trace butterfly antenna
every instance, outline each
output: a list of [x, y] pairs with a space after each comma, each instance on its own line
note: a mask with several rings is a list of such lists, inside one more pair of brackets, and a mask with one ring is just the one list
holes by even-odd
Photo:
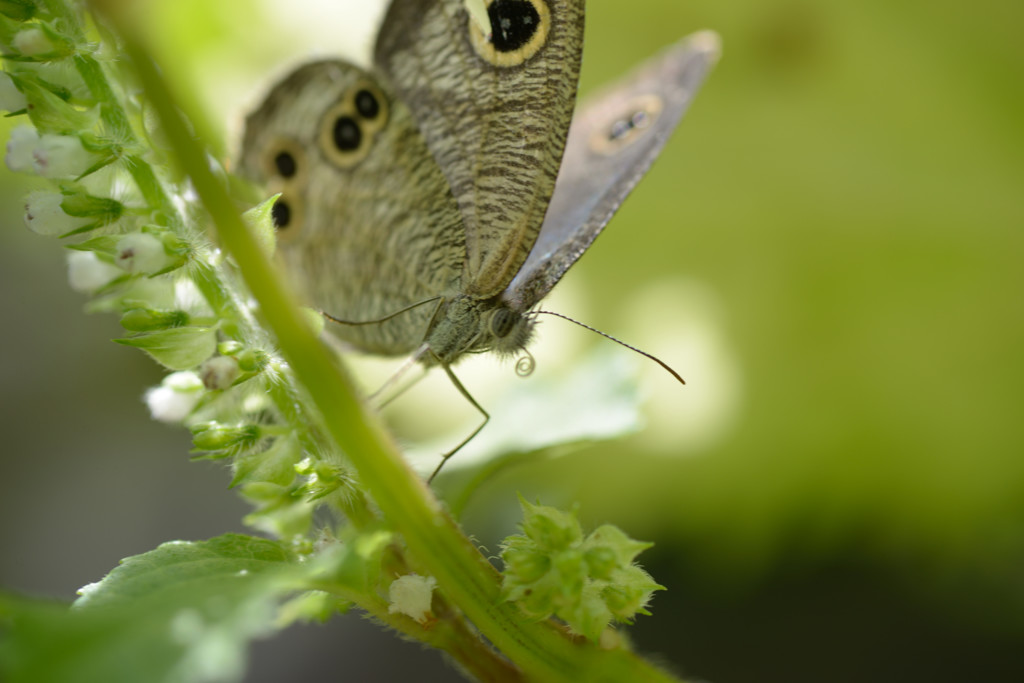
[[335, 323], [346, 325], [355, 326], [378, 324], [385, 322], [413, 309], [426, 304], [443, 299], [443, 296], [436, 296], [415, 303], [398, 310], [381, 318], [364, 321], [354, 321], [339, 319], [322, 310], [319, 311], [321, 315]]
[[552, 315], [576, 324], [582, 327], [598, 334], [655, 362], [668, 372], [677, 380], [682, 384], [686, 384], [684, 379], [673, 369], [663, 361], [653, 355], [628, 344], [610, 335], [574, 319], [562, 314], [550, 311], [539, 310], [534, 312], [535, 315], [542, 314]]

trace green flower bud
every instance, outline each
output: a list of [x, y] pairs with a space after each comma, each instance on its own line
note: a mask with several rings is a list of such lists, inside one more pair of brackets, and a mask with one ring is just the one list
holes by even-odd
[[647, 573], [631, 563], [636, 555], [651, 545], [632, 540], [617, 528], [605, 525], [583, 539], [574, 514], [539, 505], [532, 505], [521, 499], [524, 515], [522, 526], [527, 535], [512, 535], [502, 543], [502, 559], [505, 565], [502, 588], [504, 599], [515, 602], [525, 614], [534, 618], [544, 618], [553, 614], [564, 620], [574, 631], [596, 641], [611, 620], [628, 621], [638, 613], [647, 613], [644, 609], [654, 590], [662, 589]]
[[121, 324], [126, 330], [134, 332], [144, 332], [184, 326], [188, 325], [189, 315], [183, 311], [169, 311], [143, 307], [129, 309], [121, 317]]
[[558, 550], [580, 541], [582, 537], [580, 526], [573, 513], [564, 512], [548, 506], [532, 505], [520, 497], [520, 502], [524, 512], [524, 519], [521, 526], [525, 534], [542, 548], [548, 550]]
[[25, 21], [32, 18], [36, 12], [36, 4], [34, 0], [0, 0], [0, 14], [17, 21]]
[[[118, 201], [110, 198], [90, 195], [83, 190], [76, 186], [64, 187], [63, 194], [64, 199], [61, 205], [64, 211], [72, 216], [92, 219], [94, 227], [102, 227], [110, 225], [121, 219], [125, 212], [125, 206]], [[82, 232], [81, 228], [78, 232]]]
[[215, 421], [196, 425], [191, 428], [193, 436], [193, 444], [197, 450], [206, 451], [221, 451], [229, 449], [242, 449], [254, 445], [262, 436], [260, 425], [248, 424], [230, 426]]
[[605, 547], [593, 547], [587, 549], [583, 555], [588, 567], [588, 574], [592, 577], [596, 579], [606, 580], [610, 577], [612, 572], [619, 567], [618, 561], [614, 551]]
[[507, 547], [501, 554], [501, 558], [505, 566], [507, 575], [514, 576], [517, 582], [526, 584], [538, 581], [551, 569], [551, 561], [549, 556], [542, 552], [525, 548]]
[[244, 372], [258, 372], [264, 369], [270, 360], [269, 354], [257, 349], [245, 349], [235, 356], [239, 364], [240, 369]]
[[186, 241], [179, 237], [170, 230], [161, 226], [153, 225], [146, 225], [141, 228], [143, 233], [150, 235], [160, 240], [162, 244], [170, 265], [160, 272], [164, 272], [184, 265], [192, 252], [192, 248]]
[[342, 470], [321, 461], [307, 457], [294, 466], [298, 474], [306, 477], [307, 481], [300, 489], [307, 501], [314, 501], [324, 497], [340, 488], [344, 482]]
[[75, 107], [35, 80], [19, 74], [8, 74], [24, 95], [28, 103], [27, 111], [31, 121], [41, 133], [54, 133], [61, 134], [93, 130], [99, 120], [100, 108], [96, 106], [84, 111]]
[[230, 488], [260, 482], [268, 482], [284, 487], [290, 486], [297, 476], [296, 465], [302, 457], [302, 452], [297, 439], [294, 435], [288, 435], [277, 438], [266, 450], [255, 453], [242, 455], [232, 461], [234, 476], [230, 484]]
[[227, 340], [219, 343], [216, 350], [222, 355], [235, 356], [244, 349], [244, 345], [240, 342], [235, 340]]
[[603, 525], [590, 534], [584, 542], [588, 562], [591, 566], [591, 576], [598, 578], [606, 578], [611, 571], [617, 568], [625, 568], [630, 566], [636, 557], [644, 550], [650, 548], [654, 544], [637, 541], [630, 538], [622, 531], [613, 525]]
[[593, 641], [597, 641], [612, 618], [612, 614], [606, 605], [597, 586], [590, 584], [582, 591], [578, 601], [561, 609], [556, 612], [557, 616], [565, 621], [576, 632]]
[[649, 614], [646, 608], [655, 590], [666, 590], [663, 586], [656, 583], [646, 571], [636, 566], [632, 566], [616, 572], [613, 578], [613, 583], [604, 587], [601, 592], [601, 597], [614, 616], [619, 621], [628, 622], [632, 620], [636, 614]]

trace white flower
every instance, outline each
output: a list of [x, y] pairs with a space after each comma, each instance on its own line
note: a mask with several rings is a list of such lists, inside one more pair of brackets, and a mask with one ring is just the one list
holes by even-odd
[[11, 112], [24, 110], [27, 106], [27, 102], [25, 96], [16, 87], [11, 79], [6, 73], [0, 72], [0, 111], [6, 111]]
[[12, 130], [6, 148], [5, 164], [13, 171], [18, 172], [36, 173], [44, 177], [53, 179], [70, 178], [77, 178], [96, 163], [97, 156], [85, 149], [79, 137], [50, 134], [39, 135], [35, 128], [28, 126], [18, 126]]
[[90, 293], [103, 286], [122, 274], [120, 270], [111, 264], [101, 261], [94, 252], [78, 251], [73, 251], [68, 255], [69, 277], [69, 284], [73, 290], [81, 292]]
[[149, 389], [145, 395], [145, 400], [153, 418], [158, 421], [169, 423], [179, 423], [187, 417], [202, 396], [204, 387], [202, 381], [196, 373], [189, 371], [173, 373], [165, 377], [160, 386]]
[[45, 34], [40, 28], [27, 28], [17, 33], [12, 40], [12, 47], [18, 52], [26, 56], [32, 56], [52, 53], [56, 49], [54, 44]]
[[86, 150], [78, 137], [49, 134], [45, 134], [40, 137], [37, 145], [32, 154], [34, 170], [40, 175], [47, 178], [76, 178], [94, 165], [97, 159], [95, 155]]
[[403, 613], [421, 624], [426, 623], [431, 616], [431, 607], [432, 593], [437, 583], [435, 577], [425, 577], [414, 574], [398, 577], [389, 587], [389, 613]]
[[216, 356], [205, 361], [199, 369], [199, 373], [206, 388], [212, 390], [222, 390], [230, 388], [233, 383], [240, 375], [239, 363], [235, 358], [228, 356]]
[[179, 279], [175, 282], [174, 289], [174, 300], [173, 307], [180, 310], [190, 311], [195, 314], [211, 314], [212, 312], [207, 303], [203, 295], [192, 279]]
[[145, 233], [138, 232], [128, 234], [121, 238], [117, 245], [116, 263], [121, 268], [130, 273], [152, 274], [158, 272], [169, 264], [169, 260], [162, 242], [155, 236]]
[[63, 195], [57, 192], [41, 191], [35, 191], [28, 194], [25, 199], [25, 211], [24, 220], [27, 227], [37, 234], [54, 236], [64, 234], [90, 223], [89, 219], [70, 216], [60, 207], [64, 199]]
[[31, 126], [24, 125], [12, 128], [6, 147], [5, 163], [10, 170], [16, 172], [34, 172], [33, 154], [39, 143], [40, 138], [35, 128]]

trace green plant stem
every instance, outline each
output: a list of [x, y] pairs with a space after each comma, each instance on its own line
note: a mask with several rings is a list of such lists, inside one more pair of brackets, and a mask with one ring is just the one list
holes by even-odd
[[463, 611], [486, 638], [532, 681], [670, 681], [678, 680], [623, 649], [604, 650], [594, 644], [570, 639], [551, 622], [529, 622], [515, 606], [501, 599], [499, 575], [445, 512], [424, 482], [409, 468], [378, 421], [364, 410], [345, 371], [306, 325], [299, 308], [282, 287], [267, 257], [247, 230], [225, 189], [210, 171], [205, 154], [189, 132], [155, 63], [111, 6], [109, 16], [124, 41], [127, 53], [139, 72], [140, 80], [182, 165], [215, 222], [223, 244], [239, 265], [245, 280], [290, 365], [322, 416], [329, 434], [350, 459], [384, 516], [402, 533], [415, 560], [437, 579], [443, 594]]

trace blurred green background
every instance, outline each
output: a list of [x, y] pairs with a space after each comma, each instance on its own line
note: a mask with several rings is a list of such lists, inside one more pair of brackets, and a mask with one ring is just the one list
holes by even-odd
[[[632, 630], [637, 646], [684, 673], [718, 683], [781, 682], [1024, 680], [1024, 76], [1024, 3], [999, 0], [968, 3], [866, 0], [862, 2], [657, 0], [616, 3], [590, 2], [582, 89], [591, 90], [688, 32], [709, 27], [721, 33], [725, 54], [667, 149], [604, 234], [555, 292], [549, 305], [661, 356], [689, 380], [684, 389], [657, 370], [643, 369], [650, 424], [635, 436], [514, 469], [485, 485], [467, 511], [466, 526], [492, 550], [519, 517], [514, 492], [562, 506], [578, 500], [585, 526], [614, 521], [634, 537], [657, 542], [640, 560], [667, 589]], [[0, 497], [0, 586], [66, 598], [128, 556], [172, 538], [199, 539], [241, 528], [245, 506], [225, 489], [230, 477], [215, 465], [189, 463], [187, 433], [150, 422], [139, 396], [161, 373], [144, 355], [107, 341], [121, 333], [115, 319], [82, 315], [83, 298], [66, 288], [60, 245], [22, 228], [20, 198], [29, 182], [2, 170], [0, 416], [5, 440]], [[298, 2], [275, 8], [238, 1], [149, 0], [147, 10], [165, 66], [217, 128], [236, 126], [248, 97], [302, 56], [354, 55], [370, 44], [364, 2]], [[401, 664], [434, 681], [458, 678], [436, 658], [350, 617], [257, 644], [251, 680], [314, 679], [342, 669], [356, 680], [399, 680]], [[540, 373], [572, 362], [579, 349], [608, 343], [548, 320], [536, 347]], [[416, 393], [397, 411], [422, 418], [424, 394]], [[507, 367], [486, 383], [519, 383]], [[461, 397], [450, 391], [450, 411], [465, 410]], [[394, 657], [376, 656], [370, 648], [398, 648]]]

